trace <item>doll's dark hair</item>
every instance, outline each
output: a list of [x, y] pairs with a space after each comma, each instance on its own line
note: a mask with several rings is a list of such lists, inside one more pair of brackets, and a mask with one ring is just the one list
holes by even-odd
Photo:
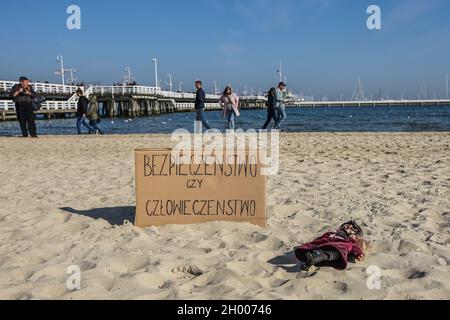
[[344, 227], [347, 225], [351, 225], [352, 227], [356, 232], [356, 233], [359, 237], [363, 237], [364, 235], [364, 233], [362, 229], [355, 220], [352, 220], [345, 223], [340, 226], [340, 230], [344, 230]]

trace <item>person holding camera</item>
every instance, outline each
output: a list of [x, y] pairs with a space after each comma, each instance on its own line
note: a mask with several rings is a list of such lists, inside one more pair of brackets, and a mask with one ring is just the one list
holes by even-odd
[[37, 139], [37, 130], [35, 121], [35, 117], [33, 107], [33, 99], [37, 98], [33, 88], [29, 84], [29, 80], [25, 77], [21, 77], [19, 84], [14, 85], [11, 91], [10, 96], [15, 103], [15, 107], [17, 116], [21, 129], [23, 137], [27, 137], [30, 136]]

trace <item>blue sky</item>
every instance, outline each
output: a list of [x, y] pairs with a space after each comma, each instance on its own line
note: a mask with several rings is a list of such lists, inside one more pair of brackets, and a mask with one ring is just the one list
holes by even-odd
[[[77, 67], [77, 78], [89, 82], [113, 83], [122, 81], [125, 66], [130, 65], [137, 82], [148, 85], [154, 85], [153, 56], [160, 59], [159, 74], [165, 84], [168, 80], [165, 74], [172, 73], [176, 84], [182, 80], [185, 89], [192, 90], [194, 79], [201, 78], [210, 89], [215, 79], [221, 87], [229, 83], [241, 91], [244, 86], [266, 89], [275, 83], [278, 63], [282, 59], [289, 86], [293, 91], [307, 95], [335, 97], [351, 95], [358, 78], [362, 78], [367, 92], [376, 95], [380, 89], [391, 97], [398, 96], [403, 92], [405, 96], [416, 97], [421, 84], [427, 83], [430, 92], [440, 96], [444, 94], [445, 74], [450, 72], [450, 2], [446, 0], [382, 0], [199, 0], [195, 1], [167, 0], [129, 0], [125, 1], [83, 0], [63, 1], [45, 0], [37, 1], [24, 0], [3, 2], [0, 14], [0, 79], [15, 79], [24, 73], [36, 81], [60, 81], [53, 73], [57, 67], [56, 56], [62, 53], [67, 67]], [[382, 31], [371, 31], [366, 28], [367, 7], [372, 4], [380, 5], [382, 12]], [[82, 13], [82, 30], [71, 30], [66, 29], [66, 8], [72, 4], [80, 5]]]

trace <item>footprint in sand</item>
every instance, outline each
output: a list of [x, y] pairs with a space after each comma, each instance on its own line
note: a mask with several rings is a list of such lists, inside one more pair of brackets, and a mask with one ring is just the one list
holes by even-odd
[[172, 273], [179, 273], [196, 276], [200, 276], [204, 273], [201, 269], [196, 266], [192, 265], [183, 265], [185, 266], [180, 266], [176, 268], [172, 269]]
[[349, 287], [347, 283], [343, 282], [335, 282], [334, 284], [334, 288], [337, 290], [342, 292], [343, 293], [347, 293], [349, 291]]
[[428, 272], [419, 270], [417, 269], [412, 269], [408, 271], [407, 272], [407, 279], [412, 280], [425, 278], [428, 274]]
[[92, 262], [86, 261], [83, 261], [77, 265], [79, 266], [81, 271], [83, 272], [95, 269], [97, 266], [97, 264]]
[[12, 300], [29, 300], [33, 299], [33, 297], [32, 293], [28, 292], [20, 292], [16, 294], [12, 297]]

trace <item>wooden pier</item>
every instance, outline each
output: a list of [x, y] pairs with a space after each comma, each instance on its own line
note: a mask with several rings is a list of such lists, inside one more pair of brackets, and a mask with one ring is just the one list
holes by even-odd
[[387, 100], [365, 101], [293, 101], [289, 104], [292, 106], [299, 107], [395, 107], [420, 106], [424, 107], [431, 106], [450, 106], [450, 99], [437, 99], [435, 100]]
[[[93, 86], [84, 91], [86, 96], [95, 95], [99, 103], [100, 117], [124, 117], [129, 118], [151, 116], [179, 112], [189, 112], [194, 111], [195, 94], [165, 91], [155, 87], [137, 86]], [[73, 117], [76, 113], [78, 98], [75, 93], [78, 87], [52, 84], [32, 84], [38, 94], [45, 96], [47, 100], [36, 114], [41, 115], [48, 119]], [[290, 107], [363, 107], [428, 106], [450, 106], [450, 100], [382, 100], [376, 101], [290, 101], [286, 104]], [[15, 106], [13, 102], [7, 98], [10, 90], [16, 82], [0, 81], [0, 120], [6, 121], [16, 119]], [[240, 101], [241, 109], [264, 109], [266, 101], [265, 96], [241, 96]], [[221, 110], [219, 103], [220, 95], [206, 94], [206, 111]]]
[[[99, 105], [100, 117], [124, 117], [128, 118], [150, 116], [179, 112], [189, 112], [194, 111], [195, 93], [181, 93], [164, 91], [159, 88], [140, 86], [94, 86], [89, 88], [85, 92], [85, 96], [96, 95]], [[71, 87], [56, 85], [47, 85], [44, 87], [35, 86], [35, 91], [40, 94], [46, 96], [47, 100], [43, 105], [42, 109], [36, 112], [37, 115], [44, 115], [45, 118], [63, 118], [75, 116], [78, 98], [74, 93], [78, 87]], [[0, 120], [11, 120], [16, 118], [14, 102], [4, 99], [0, 101]], [[241, 107], [244, 109], [256, 109], [265, 107], [265, 97], [251, 96], [253, 97], [241, 97]], [[222, 110], [218, 102], [220, 95], [215, 95], [207, 94], [205, 107], [206, 111]], [[13, 82], [0, 82], [0, 91], [5, 95], [15, 83]], [[69, 94], [68, 98], [61, 98], [61, 94]]]

